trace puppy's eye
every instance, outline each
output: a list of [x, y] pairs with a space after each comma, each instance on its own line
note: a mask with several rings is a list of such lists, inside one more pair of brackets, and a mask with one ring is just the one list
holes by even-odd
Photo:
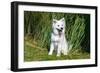
[[59, 25], [58, 26], [59, 28]]
[[62, 26], [63, 26], [63, 25], [62, 24]]

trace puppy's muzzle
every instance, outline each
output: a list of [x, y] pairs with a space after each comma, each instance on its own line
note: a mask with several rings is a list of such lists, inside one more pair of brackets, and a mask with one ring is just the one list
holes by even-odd
[[59, 29], [56, 29], [60, 32], [62, 32], [63, 28]]

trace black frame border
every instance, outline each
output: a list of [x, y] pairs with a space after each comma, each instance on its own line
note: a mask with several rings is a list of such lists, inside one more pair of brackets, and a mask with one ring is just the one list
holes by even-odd
[[[43, 3], [30, 2], [26, 2], [14, 1], [15, 2], [11, 2], [11, 71], [17, 72], [20, 71], [26, 71], [39, 70], [43, 70], [58, 69], [73, 68], [89, 67], [95, 67], [99, 64], [98, 63], [97, 59], [98, 61], [97, 57], [98, 59], [97, 54], [97, 48], [98, 44], [97, 41], [98, 43], [97, 38], [98, 38], [97, 35], [98, 32], [97, 29], [98, 31], [97, 26], [98, 28], [97, 23], [97, 15], [98, 17], [97, 13], [98, 11], [96, 10], [98, 10], [97, 6], [89, 6], [79, 5], [75, 5], [61, 4], [57, 4]], [[76, 8], [80, 8], [91, 9], [95, 9], [95, 64], [89, 64], [83, 65], [79, 65], [65, 66], [58, 66], [46, 67], [32, 68], [20, 68], [22, 69], [18, 68], [18, 6], [20, 5], [30, 5], [43, 6], [58, 7], [63, 7]]]

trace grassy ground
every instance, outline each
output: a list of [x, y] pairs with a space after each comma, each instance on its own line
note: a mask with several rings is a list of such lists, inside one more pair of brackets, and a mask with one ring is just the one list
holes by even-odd
[[82, 51], [77, 50], [73, 52], [69, 52], [69, 54], [65, 56], [63, 55], [62, 55], [59, 57], [58, 58], [54, 52], [52, 56], [49, 56], [48, 53], [48, 49], [39, 47], [40, 46], [37, 46], [35, 42], [32, 42], [25, 40], [24, 46], [25, 44], [24, 49], [24, 61], [30, 61], [28, 62], [33, 61], [41, 61], [54, 60], [64, 60], [68, 59], [66, 60], [79, 59], [86, 59], [90, 58], [90, 54], [85, 52], [80, 52]]

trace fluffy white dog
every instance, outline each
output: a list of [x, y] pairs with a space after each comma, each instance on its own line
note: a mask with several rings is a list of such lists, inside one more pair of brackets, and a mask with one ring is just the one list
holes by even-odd
[[57, 56], [60, 56], [61, 54], [61, 53], [65, 55], [69, 54], [68, 53], [68, 43], [65, 37], [65, 19], [63, 18], [59, 20], [53, 19], [52, 27], [53, 31], [51, 34], [51, 41], [50, 48], [49, 55], [53, 55], [52, 54], [55, 49], [57, 53]]

